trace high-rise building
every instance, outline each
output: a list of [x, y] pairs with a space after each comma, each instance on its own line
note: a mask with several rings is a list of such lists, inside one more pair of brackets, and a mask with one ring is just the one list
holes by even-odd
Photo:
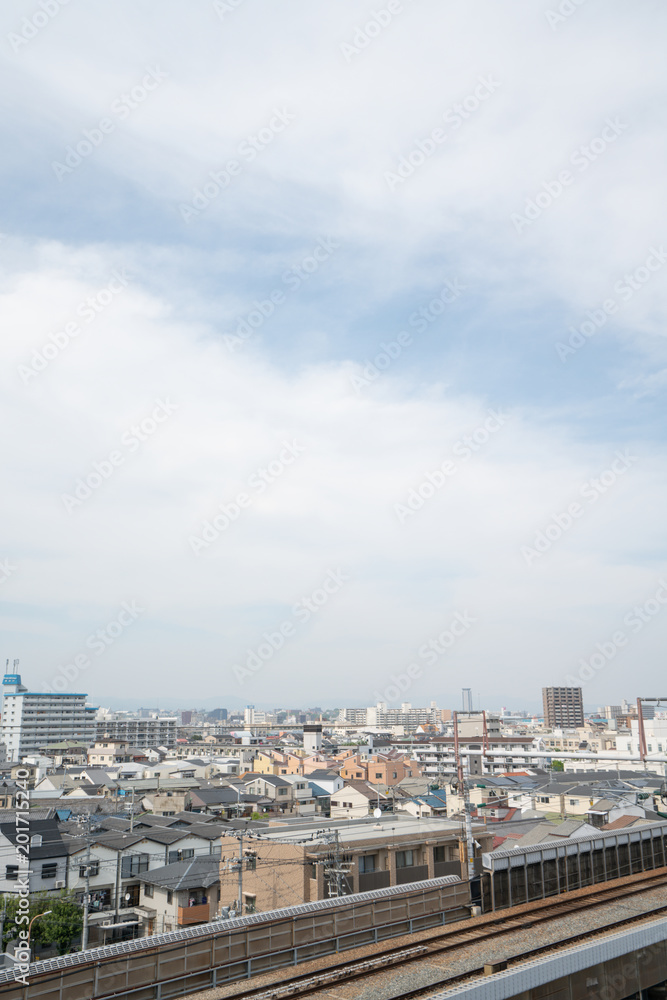
[[544, 720], [545, 726], [552, 728], [571, 728], [582, 727], [584, 723], [582, 688], [578, 687], [546, 687], [542, 689]]
[[19, 761], [26, 756], [43, 751], [46, 746], [68, 740], [79, 740], [85, 744], [92, 744], [95, 739], [95, 709], [86, 705], [87, 695], [82, 693], [57, 693], [31, 692], [21, 682], [20, 673], [6, 673], [3, 678], [2, 718], [0, 728], [0, 738], [6, 746], [8, 761]]

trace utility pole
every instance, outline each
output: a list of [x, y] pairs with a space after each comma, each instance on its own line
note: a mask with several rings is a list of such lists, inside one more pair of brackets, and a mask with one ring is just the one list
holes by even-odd
[[83, 901], [83, 917], [82, 940], [82, 950], [85, 951], [88, 946], [88, 931], [89, 915], [90, 893], [90, 876], [91, 854], [91, 846], [89, 841], [87, 847], [85, 874], [85, 880], [86, 886]]
[[469, 794], [465, 778], [459, 740], [458, 721], [458, 712], [453, 712], [454, 730], [454, 751], [457, 770], [457, 792], [463, 802], [464, 823], [465, 837], [461, 844], [462, 858], [463, 862], [463, 851], [465, 851], [465, 859], [467, 866], [468, 879], [472, 880], [475, 876], [474, 861], [474, 846], [472, 831]]
[[239, 848], [238, 871], [238, 914], [240, 917], [243, 913], [243, 835], [242, 831], [239, 835]]
[[346, 895], [346, 880], [349, 874], [349, 866], [343, 865], [340, 849], [339, 832], [337, 828], [333, 834], [327, 836], [328, 842], [333, 845], [325, 860], [324, 867], [324, 878], [327, 883], [329, 897], [336, 897]]
[[5, 919], [6, 919], [6, 894], [3, 893], [3, 898], [2, 900], [3, 904], [2, 911], [0, 914], [0, 953], [4, 952], [4, 944], [3, 940]]
[[119, 848], [116, 866], [115, 893], [115, 922], [118, 924], [119, 920], [120, 890], [121, 872], [122, 849]]

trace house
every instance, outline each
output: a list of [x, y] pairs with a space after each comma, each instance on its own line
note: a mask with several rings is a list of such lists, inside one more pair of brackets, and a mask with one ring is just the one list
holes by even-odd
[[342, 760], [340, 770], [340, 776], [346, 780], [359, 780], [391, 787], [406, 778], [417, 777], [421, 775], [421, 768], [419, 763], [401, 753], [392, 751], [385, 754], [375, 754], [365, 758], [363, 754], [357, 753]]
[[604, 827], [622, 817], [629, 816], [633, 818], [644, 818], [646, 813], [645, 808], [623, 797], [616, 799], [600, 798], [590, 807], [586, 815], [589, 823], [593, 826], [599, 828]]
[[17, 785], [12, 781], [5, 780], [0, 783], [0, 809], [11, 809], [15, 804], [15, 800], [18, 789]]
[[265, 774], [244, 782], [248, 793], [270, 800], [272, 809], [282, 813], [291, 812], [295, 800], [293, 786], [286, 778]]
[[426, 795], [415, 796], [411, 798], [397, 801], [399, 811], [407, 813], [418, 818], [424, 817], [447, 816], [447, 803], [444, 793], [437, 793], [433, 792]]
[[385, 808], [390, 801], [388, 796], [371, 786], [368, 782], [360, 781], [347, 781], [342, 788], [331, 796], [330, 814], [332, 819], [353, 818], [359, 818], [366, 817], [377, 808]]
[[87, 744], [74, 740], [65, 740], [47, 745], [43, 749], [45, 756], [51, 759], [54, 766], [59, 767], [66, 765], [85, 765], [88, 761], [88, 748]]
[[288, 783], [292, 785], [292, 811], [300, 815], [314, 815], [316, 811], [316, 806], [317, 800], [312, 791], [309, 780], [301, 774], [288, 774], [284, 778]]
[[146, 930], [147, 934], [158, 934], [211, 921], [216, 917], [219, 907], [219, 862], [217, 858], [196, 857], [191, 859], [174, 863], [145, 873], [142, 878], [141, 907], [149, 916]]
[[116, 764], [121, 764], [132, 760], [132, 756], [129, 752], [129, 744], [125, 741], [115, 741], [110, 739], [108, 740], [98, 741], [88, 750], [87, 757], [87, 763], [91, 766], [95, 766], [100, 768], [111, 767]]
[[596, 829], [588, 823], [575, 819], [570, 819], [557, 824], [549, 822], [543, 822], [533, 827], [526, 833], [519, 832], [509, 834], [504, 841], [499, 849], [507, 850], [515, 846], [522, 848], [561, 839], [578, 839], [596, 835]]
[[258, 795], [248, 794], [244, 786], [224, 786], [216, 788], [201, 788], [191, 790], [186, 797], [185, 811], [208, 814], [219, 817], [248, 816], [256, 811], [260, 811], [264, 805], [271, 805], [270, 799]]
[[[102, 821], [106, 828], [90, 834], [90, 845], [76, 824], [63, 824], [63, 835], [69, 857], [67, 873], [67, 886], [81, 903], [86, 889], [86, 874], [87, 868], [91, 894], [90, 908], [91, 942], [103, 943], [144, 934], [152, 916], [141, 908], [141, 883], [145, 874], [175, 863], [203, 857], [214, 858], [217, 866], [222, 826], [203, 823], [181, 828], [168, 826], [169, 817], [147, 816], [138, 818], [132, 831], [128, 819], [109, 817]], [[101, 928], [114, 924], [124, 925], [105, 931]]]
[[340, 775], [337, 770], [331, 769], [315, 769], [305, 773], [311, 788], [316, 785], [325, 792], [330, 795], [340, 790], [345, 784], [344, 780]]
[[29, 832], [29, 844], [25, 846], [29, 853], [29, 892], [58, 892], [66, 888], [68, 853], [56, 821], [52, 819], [37, 820], [30, 817], [29, 830], [17, 824], [15, 817], [12, 822], [0, 824], [0, 853], [5, 861], [0, 869], [0, 893], [16, 893], [21, 868], [19, 859], [23, 852], [22, 846], [17, 842], [17, 837], [25, 832]]

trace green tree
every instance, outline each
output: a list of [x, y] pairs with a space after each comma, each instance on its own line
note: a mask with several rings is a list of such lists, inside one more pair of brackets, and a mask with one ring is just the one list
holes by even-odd
[[[55, 943], [61, 955], [68, 952], [73, 940], [81, 933], [83, 922], [82, 910], [71, 893], [63, 892], [57, 896], [46, 893], [35, 893], [30, 896], [28, 916], [30, 920], [39, 914], [52, 910], [50, 914], [34, 922], [31, 933], [31, 942], [46, 945]], [[17, 896], [7, 894], [2, 901], [2, 906], [6, 908], [6, 912], [2, 943], [3, 951], [7, 943], [16, 937], [18, 928], [16, 918], [19, 914], [19, 901]], [[28, 922], [23, 922], [20, 927], [27, 930]]]
[[557, 760], [553, 760], [551, 767], [552, 771], [564, 772], [564, 762]]

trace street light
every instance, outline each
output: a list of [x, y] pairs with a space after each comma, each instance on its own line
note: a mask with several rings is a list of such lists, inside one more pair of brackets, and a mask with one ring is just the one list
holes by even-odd
[[28, 934], [27, 945], [30, 949], [30, 937], [32, 925], [34, 921], [40, 917], [42, 917], [52, 913], [54, 911], [48, 910], [49, 911], [44, 911], [35, 915], [30, 921], [28, 929]]

